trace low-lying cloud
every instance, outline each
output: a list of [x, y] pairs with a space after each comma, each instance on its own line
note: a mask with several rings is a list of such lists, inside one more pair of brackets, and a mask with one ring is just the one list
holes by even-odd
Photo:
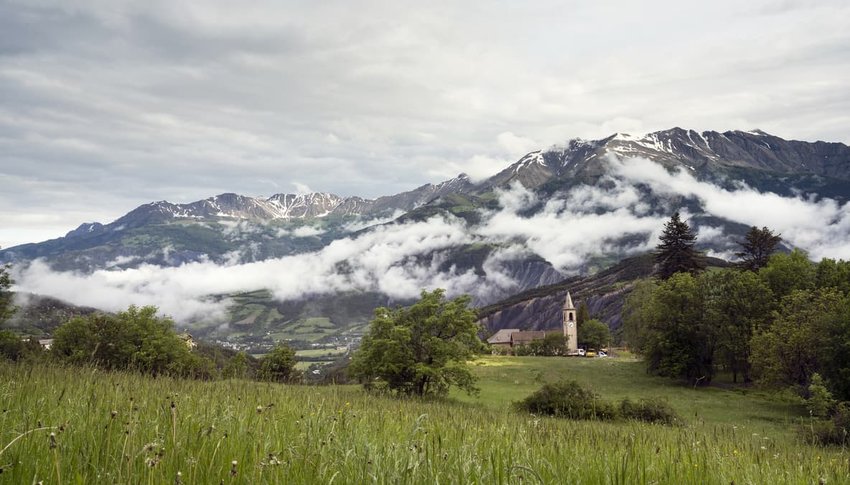
[[615, 175], [631, 182], [646, 184], [658, 195], [693, 197], [700, 201], [704, 211], [708, 214], [734, 222], [759, 227], [766, 226], [781, 234], [784, 240], [794, 246], [807, 250], [813, 258], [818, 259], [826, 257], [850, 259], [850, 204], [840, 204], [835, 200], [826, 198], [818, 200], [801, 196], [785, 197], [769, 192], [761, 192], [742, 184], [735, 190], [726, 189], [713, 184], [699, 181], [691, 174], [683, 170], [669, 172], [660, 165], [648, 160], [639, 158], [620, 160], [612, 158], [611, 162]]
[[[612, 172], [601, 186], [582, 186], [544, 201], [519, 184], [499, 192], [500, 209], [482, 212], [481, 222], [472, 226], [453, 216], [437, 216], [424, 221], [377, 225], [363, 232], [331, 242], [319, 251], [242, 264], [236, 254], [225, 263], [202, 261], [169, 268], [148, 264], [129, 269], [117, 269], [115, 265], [89, 274], [53, 271], [43, 260], [16, 269], [17, 290], [54, 296], [78, 304], [110, 310], [122, 309], [131, 304], [154, 305], [183, 323], [220, 321], [226, 315], [227, 299], [211, 297], [266, 288], [280, 301], [348, 291], [376, 291], [397, 299], [413, 298], [423, 289], [446, 288], [450, 295], [469, 293], [482, 303], [520, 289], [506, 263], [537, 254], [564, 274], [577, 273], [595, 256], [615, 253], [623, 255], [651, 250], [674, 206], [653, 209], [641, 196], [637, 185], [647, 186], [658, 196], [671, 202], [682, 197], [701, 201], [705, 214], [747, 225], [767, 226], [780, 233], [788, 243], [808, 250], [814, 258], [829, 257], [850, 258], [850, 213], [847, 206], [828, 199], [816, 200], [765, 193], [743, 186], [732, 191], [698, 180], [685, 171], [670, 172], [646, 159], [611, 159]], [[483, 264], [484, 274], [447, 265], [453, 249], [474, 243], [490, 243], [498, 246]], [[699, 227], [699, 237], [704, 241], [724, 239], [721, 226]], [[226, 228], [232, 235], [253, 230], [252, 226], [239, 224]], [[304, 227], [295, 236], [319, 235], [316, 229]]]

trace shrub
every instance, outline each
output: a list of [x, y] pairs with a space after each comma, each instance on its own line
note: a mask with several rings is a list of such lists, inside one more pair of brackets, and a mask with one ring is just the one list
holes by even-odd
[[850, 403], [844, 402], [839, 404], [830, 420], [817, 420], [805, 425], [801, 426], [798, 431], [802, 439], [807, 443], [825, 446], [831, 445], [842, 446], [850, 445]]
[[295, 368], [296, 362], [296, 351], [284, 343], [278, 343], [271, 352], [262, 358], [260, 362], [259, 378], [262, 380], [276, 382], [298, 382], [301, 378], [301, 373]]
[[824, 417], [829, 415], [835, 403], [832, 395], [826, 387], [822, 378], [819, 373], [814, 373], [811, 378], [811, 383], [808, 388], [809, 397], [806, 404], [811, 415], [818, 417]]
[[515, 405], [518, 409], [532, 413], [574, 419], [594, 419], [607, 420], [616, 418], [616, 411], [613, 405], [601, 399], [593, 391], [584, 388], [575, 381], [563, 381], [553, 384], [546, 384], [540, 389]]
[[4, 330], [0, 330], [0, 358], [4, 358], [9, 360], [16, 361], [23, 360], [29, 358], [34, 358], [40, 354], [42, 349], [36, 340], [31, 339], [27, 340], [23, 340], [20, 336], [10, 331]]
[[636, 402], [631, 401], [627, 398], [622, 401], [619, 409], [621, 418], [670, 425], [682, 424], [683, 420], [681, 418], [666, 401], [657, 398], [649, 399], [642, 399]]

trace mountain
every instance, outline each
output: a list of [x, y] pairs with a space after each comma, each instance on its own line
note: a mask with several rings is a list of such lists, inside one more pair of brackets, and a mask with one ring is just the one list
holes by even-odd
[[[632, 167], [639, 158], [692, 175], [694, 179], [733, 193], [744, 185], [756, 192], [814, 202], [830, 197], [838, 207], [850, 200], [850, 147], [844, 144], [787, 140], [759, 131], [700, 132], [675, 128], [639, 136], [618, 133], [599, 140], [572, 139], [564, 144], [531, 152], [488, 179], [473, 181], [464, 175], [438, 184], [426, 184], [408, 192], [371, 199], [322, 193], [274, 195], [263, 197], [223, 194], [183, 205], [162, 201], [145, 204], [110, 223], [84, 223], [61, 238], [1, 250], [0, 260], [23, 267], [39, 258], [56, 271], [85, 275], [99, 270], [120, 271], [144, 266], [177, 267], [193, 262], [232, 265], [311, 255], [310, 271], [323, 272], [322, 257], [332, 260], [332, 270], [317, 287], [279, 303], [270, 294], [254, 299], [228, 295], [236, 307], [211, 332], [245, 334], [248, 338], [302, 334], [338, 336], [366, 322], [374, 305], [405, 303], [405, 298], [385, 296], [395, 288], [385, 279], [414, 275], [416, 280], [451, 287], [454, 281], [467, 282], [459, 287], [475, 290], [475, 304], [482, 306], [488, 328], [497, 329], [507, 325], [535, 328], [549, 321], [557, 295], [544, 295], [508, 305], [513, 294], [574, 287], [573, 294], [586, 299], [594, 311], [616, 327], [618, 309], [632, 273], [645, 275], [650, 268], [638, 258], [619, 265], [615, 263], [651, 248], [651, 232], [674, 210], [687, 210], [690, 224], [700, 232], [701, 249], [730, 255], [750, 224], [710, 209], [693, 193], [662, 190], [643, 181], [628, 180], [616, 172], [612, 159]], [[388, 274], [370, 274], [357, 264], [384, 271]], [[558, 243], [573, 257], [559, 259]], [[383, 254], [371, 254], [389, 238]], [[327, 293], [325, 284], [342, 289]], [[512, 196], [517, 207], [505, 208]], [[369, 246], [358, 247], [357, 241], [369, 241]], [[594, 244], [583, 244], [585, 234]]]
[[475, 193], [506, 185], [516, 181], [527, 187], [548, 190], [563, 189], [565, 184], [595, 183], [608, 172], [606, 160], [609, 155], [646, 158], [669, 168], [681, 168], [689, 171], [701, 179], [724, 183], [743, 181], [758, 189], [771, 191], [785, 195], [792, 194], [794, 189], [814, 192], [844, 201], [850, 196], [850, 147], [841, 143], [812, 142], [785, 140], [758, 130], [750, 131], [704, 132], [675, 128], [639, 136], [618, 133], [600, 140], [572, 139], [564, 146], [533, 152], [477, 186]]

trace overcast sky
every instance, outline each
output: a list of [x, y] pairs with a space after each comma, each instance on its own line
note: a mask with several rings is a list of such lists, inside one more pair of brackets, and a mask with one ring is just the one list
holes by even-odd
[[845, 0], [592, 2], [210, 1], [0, 0], [0, 247], [57, 237], [85, 221], [108, 222], [153, 199], [184, 203], [224, 192], [259, 195], [310, 190], [371, 197], [395, 193], [465, 172], [480, 177], [496, 171], [528, 151], [579, 137], [597, 138], [616, 132], [640, 133], [678, 126], [700, 130], [761, 129], [786, 138], [850, 142], [850, 28], [850, 3]]

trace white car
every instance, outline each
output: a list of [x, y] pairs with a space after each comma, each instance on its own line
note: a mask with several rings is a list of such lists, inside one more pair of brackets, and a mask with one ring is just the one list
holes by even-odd
[[606, 357], [609, 355], [604, 351], [599, 351], [597, 355], [597, 357], [604, 358], [602, 357]]
[[578, 349], [578, 355], [581, 356], [585, 356], [586, 354], [586, 353], [585, 349]]

